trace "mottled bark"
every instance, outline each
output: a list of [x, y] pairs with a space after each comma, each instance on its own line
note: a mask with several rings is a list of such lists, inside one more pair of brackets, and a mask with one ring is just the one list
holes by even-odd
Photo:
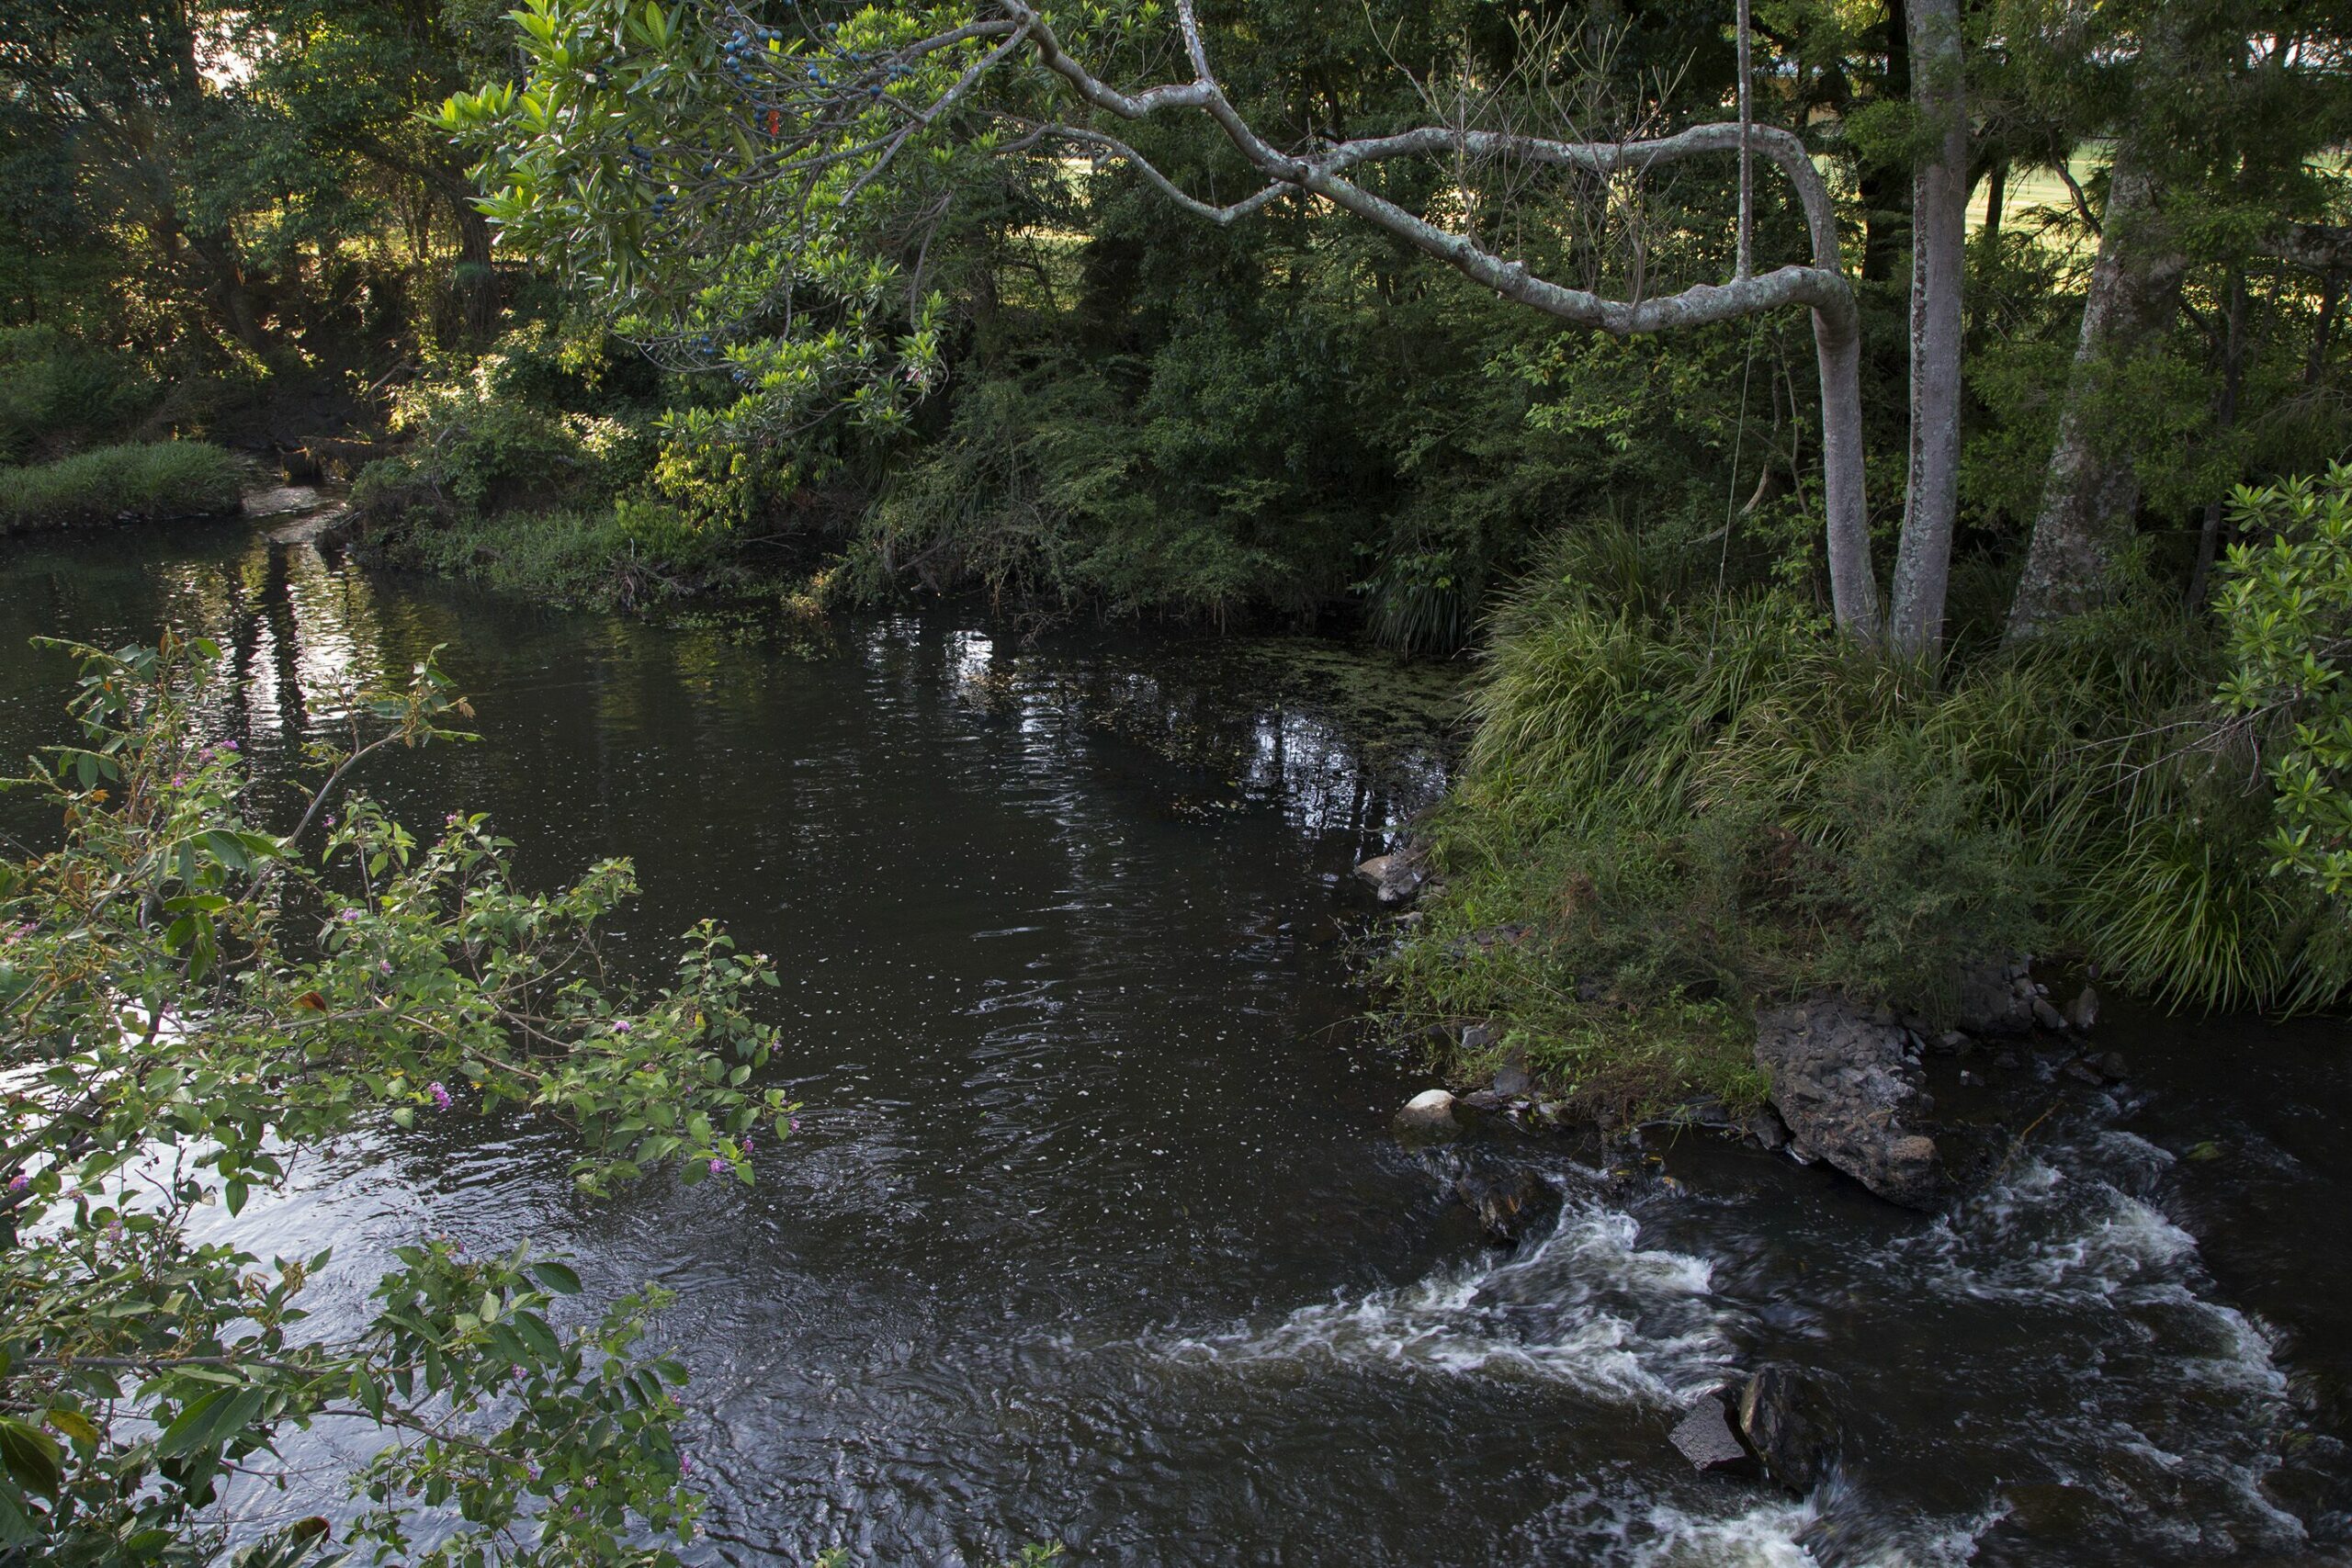
[[1968, 141], [1959, 0], [1910, 0], [1908, 13], [1913, 73], [1921, 120], [1937, 133], [1932, 152], [1920, 156], [1915, 171], [1913, 267], [1909, 342], [1910, 434], [1905, 515], [1893, 579], [1888, 634], [1891, 648], [1905, 658], [1932, 659], [1940, 652], [1958, 496]]
[[2142, 497], [2135, 466], [2110, 427], [2119, 413], [2108, 395], [2118, 374], [2169, 327], [2177, 313], [2188, 257], [2162, 209], [2163, 190], [2127, 141], [2111, 173], [2101, 236], [2054, 446], [2026, 561], [2008, 617], [2007, 637], [2012, 644], [2034, 637], [2058, 618], [2106, 603], [2113, 592], [2112, 568]]

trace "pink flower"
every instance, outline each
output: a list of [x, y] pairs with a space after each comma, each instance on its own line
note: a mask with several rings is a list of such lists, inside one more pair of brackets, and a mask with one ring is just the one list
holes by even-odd
[[633, 1026], [628, 1019], [618, 1019], [614, 1021], [612, 1027], [613, 1031], [616, 1034], [626, 1035], [632, 1032]]
[[232, 739], [220, 742], [219, 749], [221, 752], [234, 754], [239, 750], [239, 742]]
[[19, 1171], [8, 1180], [7, 1189], [11, 1191], [21, 1191], [28, 1185], [29, 1176], [28, 1172]]
[[452, 1098], [443, 1084], [436, 1080], [428, 1085], [427, 1091], [436, 1108], [445, 1111], [450, 1108], [453, 1103]]
[[708, 1170], [711, 1175], [721, 1175], [727, 1173], [730, 1168], [729, 1162], [723, 1157], [715, 1156], [708, 1161]]
[[393, 971], [393, 967], [389, 960], [380, 960], [378, 967], [382, 975], [390, 976]]

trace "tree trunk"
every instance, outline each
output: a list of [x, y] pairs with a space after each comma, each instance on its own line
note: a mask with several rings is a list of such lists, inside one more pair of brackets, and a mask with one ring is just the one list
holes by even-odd
[[2317, 320], [2303, 370], [2302, 380], [2306, 387], [2316, 386], [2324, 374], [2330, 349], [2335, 316], [2339, 306], [2343, 277], [2341, 273], [2331, 271], [2324, 278]]
[[188, 248], [205, 275], [207, 287], [224, 324], [241, 345], [258, 354], [266, 345], [259, 313], [243, 273], [233, 237], [223, 231], [188, 234]]
[[2098, 605], [2112, 595], [2111, 567], [2142, 494], [2134, 465], [2109, 429], [2119, 414], [2109, 396], [2115, 375], [2169, 326], [2177, 310], [2187, 256], [2162, 211], [2160, 186], [2127, 141], [2111, 173], [2099, 250], [2086, 297], [2077, 349], [2027, 559], [2009, 614], [2006, 637], [2012, 645], [2034, 637], [2060, 617]]
[[459, 295], [466, 332], [474, 343], [487, 342], [497, 330], [502, 303], [500, 284], [494, 266], [492, 232], [487, 219], [475, 208], [469, 196], [452, 203], [459, 255], [455, 283]]
[[[1867, 282], [1889, 282], [1895, 276], [1896, 262], [1906, 243], [1910, 215], [1905, 209], [1913, 186], [1901, 165], [1870, 164], [1858, 171], [1857, 192], [1862, 209], [1863, 225], [1860, 277]], [[1913, 68], [1906, 0], [1888, 0], [1885, 26], [1886, 67], [1883, 82], [1883, 92], [1889, 101], [1911, 97]]]
[[[2214, 426], [2217, 436], [2225, 435], [2233, 426], [2245, 368], [2245, 332], [2249, 300], [2244, 268], [2232, 269], [2223, 351], [2222, 380], [2214, 404]], [[2223, 510], [2222, 501], [2218, 494], [2208, 503], [2202, 522], [2198, 552], [2187, 599], [2192, 609], [2203, 603], [2211, 570], [2217, 554]]]
[[1813, 317], [1821, 385], [1826, 545], [1835, 622], [1845, 634], [1866, 645], [1877, 642], [1882, 627], [1875, 576], [1870, 552], [1864, 479], [1865, 468], [1860, 379], [1861, 347], [1859, 310], [1851, 307], [1837, 316], [1815, 308]]
[[1921, 119], [1938, 132], [1933, 152], [1920, 159], [1915, 172], [1910, 335], [1910, 442], [1905, 516], [1892, 584], [1889, 643], [1900, 657], [1932, 660], [1940, 652], [1958, 491], [1967, 178], [1967, 129], [1959, 0], [1910, 0], [1908, 14], [1913, 75]]
[[1987, 176], [1986, 208], [1983, 233], [1988, 247], [1997, 254], [1997, 243], [2003, 217], [2008, 163], [2005, 157], [1992, 165]]

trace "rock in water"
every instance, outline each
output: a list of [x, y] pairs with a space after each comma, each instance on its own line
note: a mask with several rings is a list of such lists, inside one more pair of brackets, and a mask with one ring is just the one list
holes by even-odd
[[2066, 1009], [2064, 1015], [2067, 1021], [2075, 1030], [2087, 1032], [2097, 1025], [2099, 1009], [2099, 998], [2094, 987], [2086, 985]]
[[1980, 961], [1963, 965], [1960, 975], [1957, 1027], [1972, 1034], [2013, 1034], [2028, 1032], [2034, 1024], [2033, 1000], [2035, 996], [2028, 961], [2019, 957]]
[[1432, 1089], [1414, 1097], [1396, 1116], [1395, 1124], [1398, 1132], [1427, 1136], [1451, 1134], [1460, 1129], [1455, 1111], [1455, 1097], [1443, 1089]]
[[1801, 1495], [1811, 1492], [1824, 1475], [1833, 1446], [1833, 1427], [1804, 1379], [1785, 1367], [1765, 1367], [1751, 1374], [1740, 1393], [1737, 1407], [1739, 1430], [1772, 1481]]
[[1369, 859], [1356, 866], [1356, 874], [1374, 885], [1379, 900], [1385, 904], [1409, 903], [1421, 890], [1427, 879], [1426, 855], [1419, 850], [1406, 849]]
[[1556, 1195], [1549, 1185], [1532, 1171], [1521, 1169], [1498, 1178], [1469, 1174], [1455, 1180], [1455, 1193], [1476, 1213], [1486, 1238], [1498, 1246], [1515, 1245], [1535, 1223], [1556, 1204]]
[[1919, 1089], [1901, 1027], [1877, 1022], [1868, 1014], [1839, 999], [1820, 999], [1758, 1014], [1756, 1055], [1771, 1080], [1770, 1102], [1790, 1130], [1792, 1152], [1825, 1158], [1882, 1197], [1913, 1208], [1933, 1208], [1940, 1197], [1943, 1181], [1936, 1144], [1904, 1122], [1905, 1111], [1918, 1109]]
[[1674, 1428], [1669, 1438], [1676, 1449], [1702, 1472], [1738, 1472], [1752, 1470], [1755, 1461], [1736, 1433], [1722, 1400], [1714, 1394], [1705, 1395]]

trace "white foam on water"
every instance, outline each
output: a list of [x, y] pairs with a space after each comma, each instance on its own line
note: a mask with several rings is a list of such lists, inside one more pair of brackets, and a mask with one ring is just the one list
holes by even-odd
[[1973, 1560], [1980, 1539], [1999, 1515], [1989, 1509], [1966, 1518], [1932, 1520], [1882, 1511], [1840, 1476], [1835, 1472], [1803, 1501], [1710, 1482], [1671, 1495], [1585, 1491], [1561, 1499], [1537, 1529], [1543, 1542], [1530, 1561], [1576, 1562], [1588, 1568], [1957, 1568]]
[[1164, 1339], [1153, 1348], [1175, 1359], [1240, 1365], [1317, 1359], [1445, 1374], [1514, 1374], [1558, 1382], [1611, 1402], [1667, 1406], [1680, 1404], [1724, 1380], [1732, 1353], [1725, 1310], [1711, 1300], [1713, 1266], [1703, 1258], [1638, 1246], [1639, 1225], [1630, 1215], [1570, 1197], [1554, 1234], [1508, 1261], [1443, 1271], [1413, 1284], [1301, 1307], [1272, 1326]]
[[2129, 1285], [2171, 1277], [2198, 1252], [2195, 1238], [2150, 1203], [2097, 1175], [2070, 1176], [2035, 1158], [2030, 1160], [1913, 1239], [1897, 1247], [1895, 1256], [1928, 1253], [1931, 1285], [1986, 1300], [2080, 1304], [2110, 1298]]
[[1625, 1560], [1630, 1568], [1816, 1568], [1816, 1561], [1798, 1539], [1816, 1517], [1810, 1505], [1770, 1501], [1728, 1518], [1698, 1517], [1670, 1505], [1654, 1505], [1645, 1511], [1643, 1540]]

